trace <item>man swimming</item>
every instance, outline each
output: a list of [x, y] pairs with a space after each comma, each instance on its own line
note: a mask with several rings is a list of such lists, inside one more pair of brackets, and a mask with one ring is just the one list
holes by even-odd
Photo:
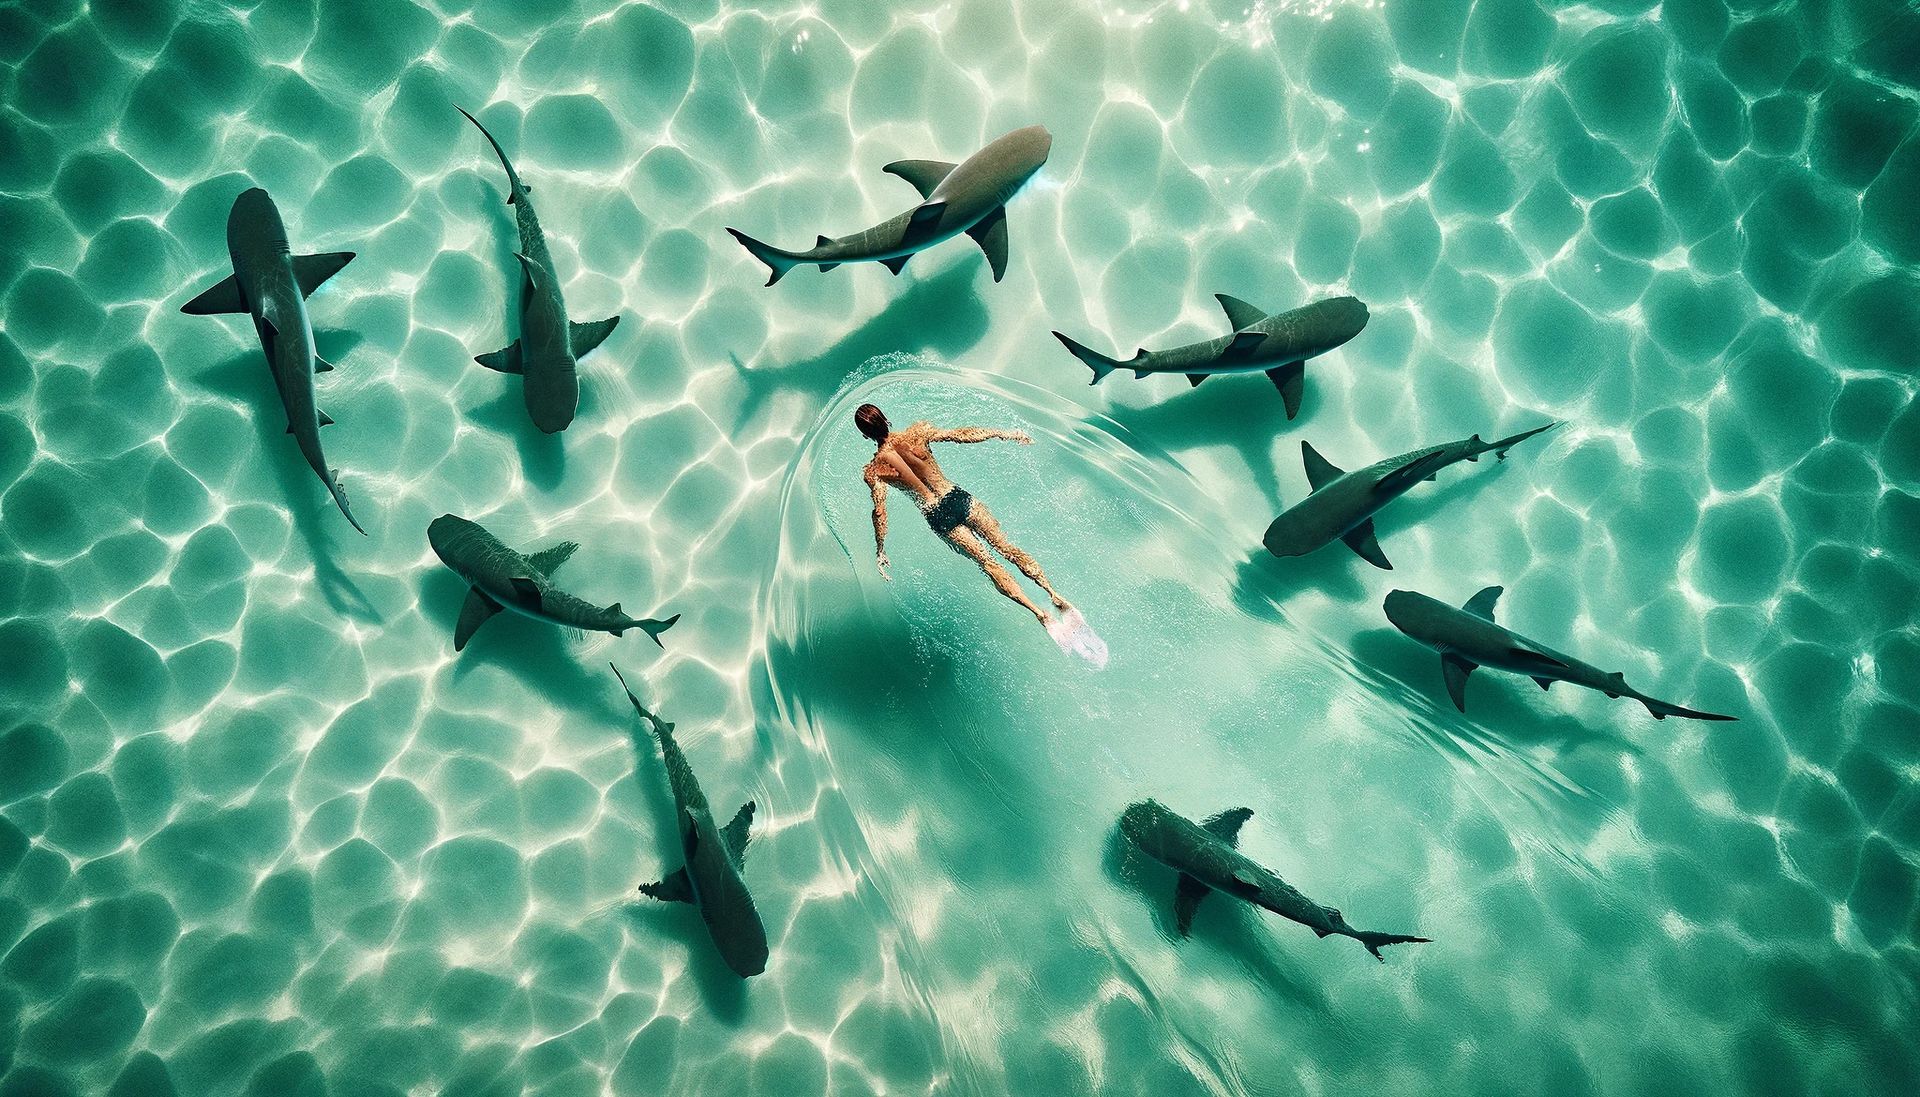
[[1035, 604], [1005, 567], [988, 552], [990, 546], [1045, 591], [1055, 609], [1069, 614], [1073, 608], [1052, 588], [1035, 559], [1011, 543], [985, 505], [946, 478], [930, 451], [930, 442], [974, 443], [1002, 439], [1028, 445], [1033, 440], [1023, 432], [977, 427], [940, 429], [919, 421], [893, 433], [884, 414], [873, 404], [864, 404], [856, 410], [854, 420], [860, 432], [877, 444], [879, 450], [862, 472], [872, 493], [877, 562], [882, 575], [891, 581], [884, 544], [888, 523], [886, 504], [887, 484], [895, 485], [915, 498], [929, 526], [956, 551], [973, 559], [1003, 595], [1021, 605], [1052, 633], [1055, 622], [1048, 612]]

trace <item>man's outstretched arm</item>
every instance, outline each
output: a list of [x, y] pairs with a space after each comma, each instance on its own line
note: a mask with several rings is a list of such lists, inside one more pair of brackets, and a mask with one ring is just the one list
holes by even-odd
[[890, 562], [884, 549], [884, 540], [887, 532], [886, 485], [876, 477], [868, 476], [868, 483], [871, 490], [873, 502], [872, 519], [876, 544], [877, 563], [883, 578], [891, 579], [888, 569]]
[[935, 429], [927, 440], [934, 442], [976, 443], [992, 440], [1006, 440], [1026, 444], [1032, 444], [1032, 438], [1024, 432], [997, 428], [975, 427], [964, 427], [951, 429]]

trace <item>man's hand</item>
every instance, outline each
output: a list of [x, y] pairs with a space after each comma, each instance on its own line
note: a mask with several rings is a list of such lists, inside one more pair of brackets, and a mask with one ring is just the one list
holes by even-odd
[[887, 555], [884, 551], [880, 551], [877, 555], [877, 563], [880, 572], [884, 580], [891, 581], [892, 578], [889, 572], [890, 561]]
[[1030, 435], [1024, 432], [1015, 432], [1009, 435], [1009, 439], [1023, 445], [1029, 445], [1033, 444], [1033, 440]]

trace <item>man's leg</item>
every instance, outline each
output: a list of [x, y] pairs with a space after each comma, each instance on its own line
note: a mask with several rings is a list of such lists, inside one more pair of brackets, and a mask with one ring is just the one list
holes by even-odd
[[949, 544], [975, 561], [1003, 595], [1019, 604], [1033, 614], [1043, 624], [1047, 622], [1047, 615], [1029, 599], [1006, 569], [993, 559], [979, 537], [966, 527], [958, 527], [945, 537]]
[[1038, 563], [1028, 554], [1013, 544], [1005, 535], [997, 520], [985, 506], [976, 499], [968, 518], [967, 527], [978, 532], [992, 548], [1011, 562], [1048, 594], [1057, 608], [1064, 608], [1068, 604], [1050, 585]]

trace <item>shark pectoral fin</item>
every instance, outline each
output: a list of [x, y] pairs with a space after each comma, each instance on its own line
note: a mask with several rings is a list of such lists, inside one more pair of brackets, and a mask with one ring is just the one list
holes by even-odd
[[[818, 235], [815, 251], [829, 246], [835, 241], [824, 235]], [[818, 269], [823, 273], [837, 268], [841, 264], [837, 262], [828, 262], [819, 264]]]
[[994, 282], [1002, 281], [1008, 262], [1008, 232], [1006, 221], [1005, 206], [996, 208], [966, 232], [979, 245], [989, 262]]
[[1553, 679], [1542, 677], [1535, 677], [1534, 680], [1543, 691], [1547, 691], [1553, 683]]
[[1231, 846], [1237, 847], [1237, 836], [1242, 824], [1254, 814], [1251, 808], [1238, 807], [1223, 811], [1202, 822], [1201, 827]]
[[1411, 462], [1383, 476], [1374, 487], [1375, 493], [1391, 495], [1403, 491], [1420, 481], [1429, 479], [1450, 461], [1445, 452], [1435, 452]]
[[1303, 461], [1307, 478], [1312, 489], [1317, 490], [1344, 474], [1342, 470], [1320, 455], [1308, 442], [1302, 441]]
[[947, 207], [947, 202], [925, 202], [911, 211], [904, 237], [906, 241], [916, 241], [930, 234], [938, 224]]
[[314, 365], [314, 371], [316, 374], [330, 372], [334, 371], [336, 367], [333, 364], [317, 355], [313, 357]]
[[1351, 549], [1363, 559], [1374, 566], [1383, 570], [1392, 570], [1392, 565], [1379, 546], [1372, 521], [1368, 520], [1343, 535], [1341, 539]]
[[543, 575], [550, 577], [555, 569], [568, 560], [579, 547], [578, 542], [564, 541], [528, 556], [529, 562]]
[[318, 287], [329, 279], [355, 257], [354, 252], [335, 252], [293, 256], [292, 261], [293, 271], [303, 297], [311, 295]]
[[1198, 904], [1212, 891], [1207, 885], [1185, 873], [1180, 873], [1174, 897], [1174, 912], [1177, 932], [1183, 937], [1189, 936], [1191, 924]]
[[454, 642], [456, 652], [463, 649], [480, 626], [501, 610], [500, 604], [476, 586], [470, 590], [462, 607], [456, 627]]
[[1249, 356], [1259, 344], [1267, 338], [1265, 334], [1254, 331], [1244, 331], [1236, 334], [1227, 348], [1221, 353], [1221, 357], [1229, 359], [1242, 358]]
[[475, 362], [489, 369], [502, 373], [520, 375], [522, 371], [520, 344], [518, 340], [499, 350], [476, 357]]
[[651, 898], [664, 902], [694, 903], [694, 894], [687, 871], [684, 867], [655, 883], [642, 883], [637, 890]]
[[910, 159], [898, 161], [885, 165], [882, 170], [906, 181], [916, 188], [923, 199], [929, 196], [956, 166], [952, 163], [933, 160]]
[[892, 273], [896, 275], [900, 274], [907, 262], [911, 258], [911, 254], [891, 259], [883, 260], [881, 264], [889, 269]]
[[324, 412], [317, 411], [318, 425], [323, 426], [334, 425], [335, 421]]
[[531, 577], [515, 576], [509, 580], [519, 598], [533, 606], [537, 607], [541, 604], [542, 598], [540, 587]]
[[1462, 608], [1467, 612], [1491, 622], [1495, 620], [1495, 605], [1503, 593], [1503, 587], [1496, 585], [1484, 588], [1465, 603]]
[[1238, 331], [1267, 318], [1266, 314], [1261, 310], [1240, 299], [1224, 294], [1215, 294], [1216, 298], [1222, 307], [1233, 329]]
[[599, 346], [617, 327], [620, 317], [616, 315], [604, 320], [589, 322], [570, 322], [570, 351], [576, 359], [583, 356]]
[[1478, 664], [1452, 654], [1443, 654], [1441, 658], [1443, 674], [1449, 696], [1459, 711], [1465, 713], [1465, 689], [1468, 677]]
[[[1189, 374], [1186, 375], [1191, 387], [1197, 387], [1211, 375], [1207, 374]], [[1137, 371], [1137, 376], [1145, 376], [1147, 371]]]
[[1267, 375], [1281, 395], [1287, 418], [1291, 420], [1297, 417], [1302, 401], [1304, 385], [1304, 361], [1294, 361], [1267, 371]]
[[184, 304], [180, 311], [185, 314], [198, 315], [208, 315], [232, 313], [245, 313], [249, 310], [235, 275], [229, 275]]
[[756, 806], [754, 801], [749, 800], [741, 806], [734, 817], [723, 830], [722, 836], [736, 869], [744, 866], [744, 856], [749, 840], [749, 833]]

